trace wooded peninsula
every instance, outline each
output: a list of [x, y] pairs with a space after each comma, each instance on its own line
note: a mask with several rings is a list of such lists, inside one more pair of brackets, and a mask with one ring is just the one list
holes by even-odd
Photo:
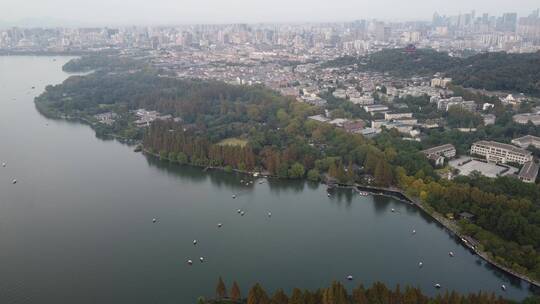
[[[456, 214], [467, 212], [476, 216], [474, 221], [463, 219], [457, 222], [462, 233], [479, 241], [478, 250], [485, 252], [499, 264], [536, 280], [540, 280], [540, 188], [535, 184], [527, 184], [510, 177], [488, 178], [476, 175], [448, 180], [440, 178], [421, 151], [428, 145], [445, 139], [459, 147], [478, 138], [494, 138], [509, 130], [501, 125], [488, 126], [479, 133], [463, 136], [454, 131], [433, 130], [424, 142], [406, 141], [394, 130], [386, 130], [375, 138], [369, 139], [308, 118], [313, 115], [322, 114], [322, 109], [281, 95], [262, 86], [233, 85], [217, 81], [175, 78], [145, 67], [133, 70], [133, 62], [114, 64], [114, 71], [101, 67], [109, 64], [107, 59], [90, 67], [82, 62], [76, 64], [96, 71], [86, 76], [72, 76], [59, 85], [47, 87], [44, 93], [35, 99], [37, 108], [46, 116], [84, 119], [91, 123], [98, 135], [112, 134], [140, 141], [144, 149], [170, 162], [223, 168], [228, 171], [237, 170], [263, 173], [280, 178], [334, 181], [343, 184], [364, 184], [385, 187], [398, 187], [411, 197], [419, 199], [426, 210], [440, 214]], [[142, 128], [135, 115], [138, 109], [155, 112], [168, 119], [157, 119]], [[335, 100], [334, 109], [352, 114], [365, 115], [359, 106]], [[425, 98], [419, 97], [402, 101], [419, 107], [419, 114], [430, 115], [429, 107], [417, 106], [426, 103]], [[516, 126], [510, 120], [504, 121], [515, 134], [526, 133], [532, 126]], [[103, 118], [106, 123], [101, 123], [99, 114], [115, 113], [114, 119]], [[465, 116], [454, 113], [457, 121]]]

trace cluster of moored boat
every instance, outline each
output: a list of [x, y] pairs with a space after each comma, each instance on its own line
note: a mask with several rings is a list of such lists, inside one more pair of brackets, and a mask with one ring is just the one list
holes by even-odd
[[[240, 180], [241, 184], [245, 184], [246, 186], [250, 185], [254, 183], [253, 181], [248, 181]], [[243, 216], [247, 213], [245, 211], [241, 209], [237, 209], [237, 213], [241, 216]], [[189, 258], [186, 262], [187, 265], [192, 266], [193, 264], [193, 260]], [[198, 242], [195, 238], [192, 242], [194, 246], [198, 246]], [[205, 259], [202, 255], [199, 259], [200, 263], [204, 263]], [[220, 223], [216, 223], [218, 228], [222, 228], [224, 224]], [[157, 218], [153, 218], [151, 223], [157, 223]], [[272, 213], [268, 211], [267, 215], [269, 218], [272, 217]], [[237, 194], [233, 194], [231, 198], [236, 199], [237, 198]], [[265, 180], [261, 180], [260, 182], [259, 180], [259, 184], [263, 184]], [[351, 279], [352, 281], [352, 277], [351, 275]]]
[[[6, 162], [2, 162], [2, 167], [6, 167], [7, 165], [7, 163]], [[12, 184], [16, 184], [17, 183], [17, 179], [13, 179], [12, 182]]]

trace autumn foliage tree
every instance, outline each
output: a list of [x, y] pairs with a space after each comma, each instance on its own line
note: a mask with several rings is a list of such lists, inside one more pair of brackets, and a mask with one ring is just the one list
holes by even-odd
[[218, 299], [221, 299], [226, 297], [227, 295], [226, 287], [224, 283], [224, 282], [220, 276], [218, 282], [218, 283], [216, 287], [216, 295]]
[[270, 304], [270, 301], [266, 292], [261, 286], [258, 282], [250, 289], [247, 300], [247, 304]]
[[230, 299], [233, 301], [237, 301], [241, 299], [241, 292], [239, 287], [236, 281], [234, 281], [231, 290], [230, 295]]

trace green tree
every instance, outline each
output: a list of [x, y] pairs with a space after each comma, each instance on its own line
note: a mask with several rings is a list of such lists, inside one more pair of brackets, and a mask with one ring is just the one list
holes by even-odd
[[304, 167], [302, 164], [298, 163], [294, 163], [289, 171], [289, 178], [296, 179], [304, 177], [305, 171]]
[[177, 162], [181, 164], [187, 164], [188, 162], [188, 158], [186, 154], [182, 152], [179, 152], [177, 155]]
[[316, 169], [312, 169], [308, 171], [307, 178], [312, 181], [319, 181], [320, 177], [320, 174], [318, 170]]

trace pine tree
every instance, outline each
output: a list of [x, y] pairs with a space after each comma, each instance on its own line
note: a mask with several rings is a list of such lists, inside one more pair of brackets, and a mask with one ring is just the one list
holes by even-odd
[[226, 297], [227, 293], [226, 291], [226, 287], [220, 275], [216, 289], [216, 295], [218, 299], [222, 299]]
[[230, 294], [230, 297], [232, 301], [236, 301], [240, 300], [241, 296], [241, 294], [240, 289], [236, 281], [234, 281], [233, 284]]
[[304, 300], [302, 291], [300, 289], [296, 288], [294, 288], [291, 296], [289, 300], [288, 304], [304, 304]]
[[271, 299], [270, 302], [270, 304], [290, 304], [289, 300], [287, 296], [282, 289], [278, 289], [274, 294]]
[[248, 295], [247, 304], [269, 304], [270, 302], [266, 292], [264, 290], [259, 283], [256, 283], [250, 290]]

